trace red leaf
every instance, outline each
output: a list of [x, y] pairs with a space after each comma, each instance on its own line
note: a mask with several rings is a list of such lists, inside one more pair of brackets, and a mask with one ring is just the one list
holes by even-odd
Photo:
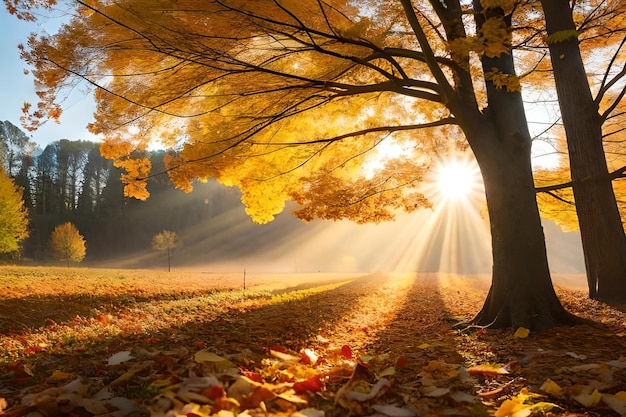
[[314, 352], [310, 349], [304, 349], [300, 351], [300, 356], [302, 363], [310, 365], [315, 365], [318, 361], [319, 360], [319, 356]]
[[344, 359], [352, 359], [353, 357], [352, 351], [350, 347], [347, 345], [343, 345], [341, 349], [341, 353]]
[[396, 367], [399, 368], [403, 368], [407, 366], [408, 362], [408, 358], [407, 358], [404, 356], [399, 356], [396, 362]]
[[224, 396], [226, 394], [225, 393], [222, 387], [215, 385], [217, 386], [212, 386], [202, 391], [201, 394], [209, 399], [214, 401], [215, 400]]
[[274, 344], [269, 347], [269, 350], [278, 351], [276, 352], [285, 353], [289, 353], [287, 348], [284, 347], [280, 345]]
[[301, 394], [307, 392], [307, 391], [312, 392], [318, 392], [322, 390], [323, 384], [319, 376], [315, 376], [310, 378], [306, 380], [294, 383], [293, 388], [296, 394]]
[[241, 374], [247, 378], [255, 382], [259, 383], [263, 383], [263, 379], [261, 375], [257, 373], [251, 371], [241, 370]]

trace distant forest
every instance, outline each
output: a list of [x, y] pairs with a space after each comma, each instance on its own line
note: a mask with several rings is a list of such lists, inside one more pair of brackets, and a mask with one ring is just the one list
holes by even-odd
[[[158, 174], [148, 180], [149, 200], [143, 201], [124, 197], [120, 177], [121, 171], [100, 155], [98, 142], [58, 140], [41, 149], [19, 128], [7, 121], [0, 123], [0, 157], [4, 170], [24, 191], [24, 200], [30, 214], [30, 236], [23, 244], [22, 252], [17, 256], [21, 261], [47, 265], [54, 262], [49, 246], [51, 231], [58, 225], [70, 220], [87, 242], [87, 254], [84, 263], [88, 265], [104, 265], [114, 267], [139, 267], [153, 264], [158, 257], [151, 249], [151, 238], [164, 229], [175, 231], [181, 240], [180, 245], [189, 249], [180, 260], [190, 263], [215, 261], [242, 255], [241, 250], [250, 233], [264, 234], [245, 215], [238, 190], [222, 186], [214, 182], [196, 184], [194, 191], [188, 194], [174, 188], [163, 170], [164, 151], [146, 152], [153, 165], [153, 172]], [[301, 222], [290, 222], [290, 228], [297, 227]]]

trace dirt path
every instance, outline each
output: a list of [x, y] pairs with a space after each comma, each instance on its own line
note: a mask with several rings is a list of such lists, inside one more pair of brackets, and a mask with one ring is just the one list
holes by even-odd
[[[510, 329], [464, 333], [453, 330], [452, 326], [478, 312], [490, 283], [483, 278], [430, 274], [376, 274], [364, 275], [324, 275], [271, 277], [250, 276], [246, 291], [233, 284], [228, 291], [216, 292], [214, 285], [195, 278], [187, 283], [181, 275], [176, 283], [125, 277], [122, 285], [96, 285], [101, 292], [90, 297], [80, 296], [65, 284], [56, 289], [53, 279], [46, 284], [40, 279], [30, 285], [40, 291], [36, 296], [21, 294], [9, 285], [11, 297], [0, 298], [0, 319], [4, 318], [5, 334], [0, 337], [0, 400], [5, 397], [12, 417], [27, 415], [53, 417], [59, 413], [59, 392], [49, 393], [49, 389], [61, 390], [73, 381], [81, 380], [81, 401], [93, 400], [102, 389], [111, 391], [109, 396], [127, 398], [139, 408], [125, 408], [128, 412], [159, 414], [154, 407], [155, 398], [163, 398], [165, 388], [175, 391], [162, 415], [175, 416], [190, 399], [180, 393], [191, 378], [202, 377], [207, 386], [194, 388], [194, 396], [218, 382], [225, 390], [237, 380], [214, 363], [198, 362], [197, 351], [207, 351], [236, 363], [239, 370], [263, 377], [263, 401], [249, 403], [248, 415], [289, 415], [303, 409], [323, 410], [327, 416], [370, 415], [382, 409], [390, 416], [469, 415], [492, 412], [512, 401], [531, 408], [519, 396], [526, 390], [546, 395], [542, 400], [557, 405], [572, 415], [617, 415], [603, 399], [626, 390], [626, 313], [622, 310], [588, 300], [582, 292], [560, 289], [559, 294], [565, 306], [574, 313], [599, 321], [599, 325], [555, 329], [523, 339], [513, 338]], [[299, 394], [300, 403], [282, 391], [297, 381], [318, 378], [323, 385]], [[347, 389], [366, 391], [380, 385], [385, 389], [365, 401], [348, 400]], [[289, 362], [291, 355], [297, 359], [305, 349], [325, 359], [310, 364]], [[9, 309], [21, 304], [29, 308], [19, 313], [19, 326], [11, 326]], [[125, 351], [134, 359], [110, 366], [111, 355]], [[211, 400], [204, 410], [194, 409], [193, 415], [206, 416], [218, 400]], [[547, 378], [563, 391], [541, 392]], [[83, 275], [81, 294], [94, 282]], [[97, 415], [92, 407], [83, 408], [81, 416]], [[99, 399], [110, 411], [115, 410], [109, 399]], [[240, 277], [222, 277], [224, 283]], [[273, 356], [278, 350], [288, 357]], [[46, 397], [46, 406], [37, 405]]]

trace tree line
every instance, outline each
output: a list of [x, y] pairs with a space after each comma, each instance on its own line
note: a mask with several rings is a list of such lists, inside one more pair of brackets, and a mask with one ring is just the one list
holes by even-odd
[[[51, 143], [41, 150], [36, 143], [31, 142], [27, 134], [8, 121], [0, 122], [0, 160], [4, 171], [20, 189], [23, 202], [28, 214], [28, 226], [24, 226], [29, 236], [24, 239], [20, 238], [20, 245], [7, 247], [3, 257], [43, 263], [55, 260], [51, 244], [51, 235], [56, 227], [70, 221], [85, 239], [87, 246], [86, 261], [96, 263], [125, 256], [142, 250], [149, 249], [154, 235], [164, 229], [183, 230], [190, 228], [239, 204], [239, 194], [212, 183], [192, 195], [187, 195], [174, 188], [164, 175], [152, 177], [149, 181], [149, 189], [154, 195], [153, 199], [142, 201], [124, 196], [120, 176], [122, 172], [100, 154], [98, 142], [62, 139]], [[163, 151], [151, 151], [146, 153], [156, 167], [163, 164]]]

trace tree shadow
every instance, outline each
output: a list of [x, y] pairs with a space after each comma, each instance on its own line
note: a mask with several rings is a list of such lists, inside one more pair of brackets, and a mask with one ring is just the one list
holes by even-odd
[[451, 312], [446, 304], [440, 288], [440, 274], [435, 273], [420, 274], [408, 292], [405, 303], [398, 312], [395, 318], [384, 331], [378, 334], [377, 340], [367, 348], [373, 352], [378, 353], [388, 352], [403, 356], [408, 359], [406, 368], [402, 372], [409, 374], [416, 375], [422, 367], [435, 360], [451, 364], [459, 364], [463, 362], [463, 358], [457, 350], [457, 336], [458, 332], [453, 329], [454, 325], [467, 317], [459, 316], [457, 312]]
[[[95, 295], [87, 293], [82, 293], [55, 295], [28, 295], [23, 297], [0, 299], [0, 334], [8, 335], [17, 335], [56, 324], [62, 325], [70, 322], [78, 317], [85, 319], [89, 319], [108, 314], [114, 315], [120, 311], [146, 303], [156, 303], [162, 301], [172, 301], [190, 299], [207, 296], [226, 291], [235, 291], [235, 288], [216, 289], [200, 291], [196, 290], [191, 292], [182, 291], [175, 293], [151, 293], [147, 295], [138, 294], [135, 290], [109, 295]], [[288, 286], [281, 289], [270, 291], [270, 294], [279, 295], [334, 283], [349, 278], [339, 277]]]
[[[234, 308], [211, 315], [208, 321], [189, 322], [156, 331], [136, 332], [129, 331], [114, 337], [107, 337], [105, 342], [97, 333], [90, 339], [78, 341], [83, 345], [76, 356], [92, 355], [115, 350], [132, 349], [145, 345], [145, 340], [159, 341], [152, 348], [168, 349], [177, 346], [194, 346], [201, 344], [232, 352], [251, 347], [260, 352], [271, 344], [282, 344], [287, 348], [298, 349], [317, 336], [321, 328], [330, 327], [365, 296], [388, 278], [376, 274], [351, 278], [336, 288], [318, 293], [290, 298], [289, 294], [326, 284], [339, 282], [341, 280], [324, 280], [309, 284], [303, 284], [273, 292], [282, 298], [275, 303], [258, 307], [250, 306], [244, 311]], [[33, 323], [39, 323], [38, 332], [45, 332], [45, 319], [52, 319], [60, 325], [79, 316], [87, 318], [108, 312], [113, 312], [142, 303], [185, 298], [168, 296], [139, 298], [130, 294], [119, 294], [113, 297], [94, 297], [87, 295], [52, 297], [25, 297], [20, 299], [0, 301], [0, 312], [23, 311], [29, 325], [25, 326], [20, 318], [12, 318], [6, 313], [4, 317], [0, 316], [0, 325], [4, 326], [3, 333], [8, 336], [13, 335], [20, 336], [26, 330], [33, 331]], [[38, 363], [38, 358], [46, 355], [45, 351], [29, 357], [29, 362]], [[67, 355], [73, 355], [72, 348], [68, 346]], [[320, 308], [327, 299], [334, 301]], [[208, 304], [207, 309], [215, 308]]]

